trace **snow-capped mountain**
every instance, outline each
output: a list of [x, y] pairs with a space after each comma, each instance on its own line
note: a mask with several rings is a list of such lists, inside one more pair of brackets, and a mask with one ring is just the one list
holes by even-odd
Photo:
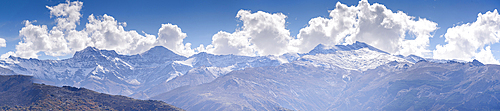
[[[398, 55], [393, 55], [361, 42], [357, 42], [349, 45], [339, 45], [331, 46], [319, 45], [309, 52], [304, 54], [290, 53], [278, 56], [259, 56], [253, 57], [234, 55], [216, 55], [203, 52], [187, 57], [176, 54], [170, 50], [161, 46], [154, 47], [143, 53], [135, 55], [121, 55], [111, 50], [102, 50], [92, 47], [76, 52], [72, 58], [61, 60], [49, 60], [25, 59], [12, 56], [4, 60], [0, 60], [0, 67], [10, 69], [15, 73], [34, 76], [37, 82], [52, 85], [67, 85], [77, 87], [83, 87], [100, 92], [112, 94], [118, 94], [141, 99], [157, 99], [190, 110], [275, 110], [283, 107], [288, 109], [305, 110], [424, 110], [468, 109], [474, 110], [475, 106], [486, 105], [485, 109], [495, 108], [500, 102], [495, 99], [484, 99], [492, 97], [498, 97], [498, 75], [500, 67], [496, 65], [485, 65], [475, 60], [471, 62], [423, 58], [415, 55], [404, 56]], [[411, 100], [416, 102], [405, 102], [405, 100]]]
[[[496, 65], [485, 65], [478, 61], [467, 62], [448, 60], [427, 59], [413, 55], [406, 56], [394, 55], [384, 52], [363, 43], [358, 42], [350, 45], [338, 45], [330, 47], [319, 45], [309, 53], [303, 54], [294, 61], [276, 66], [247, 68], [243, 70], [233, 71], [221, 77], [215, 78], [212, 82], [193, 86], [178, 88], [168, 92], [160, 94], [150, 98], [161, 100], [188, 110], [275, 110], [280, 107], [297, 110], [461, 110], [475, 110], [482, 109], [486, 110], [497, 109], [500, 102], [495, 98], [499, 97], [499, 77], [500, 67]], [[206, 70], [197, 70], [199, 76], [208, 75]]]
[[[77, 87], [83, 87], [100, 92], [112, 94], [128, 95], [147, 90], [162, 83], [166, 83], [176, 78], [188, 73], [188, 71], [201, 67], [205, 68], [216, 77], [226, 74], [233, 70], [241, 70], [248, 67], [257, 67], [279, 65], [280, 63], [278, 60], [267, 57], [251, 57], [231, 55], [216, 55], [204, 53], [199, 53], [188, 58], [177, 54], [168, 49], [158, 45], [143, 53], [135, 55], [121, 55], [112, 50], [102, 50], [92, 47], [88, 47], [81, 51], [76, 52], [72, 58], [61, 60], [49, 60], [27, 59], [12, 56], [4, 60], [0, 60], [1, 67], [10, 69], [19, 74], [34, 76], [37, 82], [58, 86], [67, 85]], [[174, 85], [171, 89], [185, 85]]]
[[340, 67], [340, 68], [353, 70], [360, 71], [365, 71], [369, 69], [373, 69], [379, 66], [387, 63], [392, 61], [403, 62], [409, 62], [413, 63], [415, 62], [409, 61], [404, 58], [392, 55], [386, 52], [380, 50], [365, 43], [361, 42], [356, 42], [349, 45], [337, 45], [329, 47], [320, 44], [308, 53], [307, 53], [300, 58], [299, 57], [299, 61], [295, 62], [296, 64], [311, 65], [318, 67], [333, 68], [332, 66]]
[[462, 63], [458, 62], [440, 63], [425, 61], [420, 61], [416, 63], [401, 62], [393, 61], [382, 65], [374, 69], [369, 69], [362, 72], [354, 70], [345, 69], [332, 65], [333, 68], [327, 68], [291, 63], [277, 66], [250, 68], [243, 70], [231, 72], [208, 83], [195, 86], [178, 88], [151, 98], [164, 101], [187, 110], [275, 110], [279, 107], [296, 110], [309, 110], [313, 111], [334, 110], [358, 111], [363, 110], [477, 110], [498, 110], [500, 101], [496, 98], [500, 97], [500, 65], [485, 65], [477, 61]]
[[304, 54], [299, 54], [303, 56], [297, 59], [296, 64], [308, 65], [312, 65], [317, 67], [330, 68], [333, 66], [339, 67], [345, 69], [360, 71], [365, 71], [369, 69], [374, 69], [377, 67], [393, 61], [400, 62], [407, 62], [412, 64], [421, 61], [427, 61], [437, 63], [446, 63], [453, 62], [466, 63], [469, 61], [457, 60], [447, 60], [439, 59], [425, 58], [414, 55], [403, 56], [401, 55], [393, 55], [387, 52], [378, 49], [365, 43], [356, 41], [356, 42], [352, 44], [344, 45], [326, 46], [321, 44], [317, 45], [314, 49], [309, 52]]
[[234, 70], [242, 70], [246, 68], [253, 67], [276, 66], [281, 64], [281, 62], [273, 56], [268, 57], [264, 56], [253, 57], [233, 55], [217, 55], [201, 52], [181, 61], [174, 61], [174, 63], [182, 64], [191, 68], [188, 72], [184, 73], [184, 75], [179, 76], [171, 80], [161, 82], [157, 85], [143, 91], [138, 92], [130, 96], [136, 98], [145, 99], [155, 95], [163, 93], [182, 86], [192, 86], [210, 82], [217, 78], [230, 72]]
[[[498, 109], [498, 100], [490, 98], [498, 97], [498, 80], [499, 65], [485, 65], [475, 60], [471, 62], [422, 58], [414, 55], [404, 56], [390, 54], [360, 42], [349, 45], [338, 45], [329, 47], [320, 45], [308, 53], [297, 56], [289, 56], [293, 61], [276, 66], [247, 68], [243, 70], [233, 71], [228, 74], [216, 78], [210, 74], [208, 70], [201, 68], [185, 75], [190, 75], [194, 78], [203, 77], [213, 77], [212, 82], [179, 88], [160, 94], [150, 98], [161, 100], [188, 110], [275, 110], [282, 107], [297, 110], [454, 110], [458, 109], [469, 110], [477, 110], [478, 106], [483, 109]], [[178, 81], [196, 82], [187, 78]], [[280, 56], [282, 60], [287, 57]]]
[[366, 49], [377, 52], [381, 53], [390, 54], [386, 52], [378, 49], [363, 42], [356, 41], [355, 43], [346, 45], [324, 46], [326, 45], [320, 44], [318, 45], [312, 50], [308, 53], [305, 54], [308, 55], [325, 54], [327, 54], [334, 53], [338, 51], [350, 51], [362, 49]]
[[[10, 69], [19, 74], [35, 76], [33, 77], [40, 80], [37, 82], [53, 85], [68, 85], [78, 87], [83, 87], [102, 92], [112, 94], [130, 95], [136, 91], [169, 79], [182, 75], [182, 72], [187, 72], [190, 68], [183, 65], [176, 64], [172, 61], [187, 59], [185, 57], [178, 55], [163, 47], [155, 47], [145, 53], [136, 55], [118, 55], [115, 51], [101, 50], [91, 47], [87, 47], [86, 49], [76, 52], [73, 58], [62, 60], [48, 60], [26, 59], [11, 56], [8, 59], [0, 61], [0, 65]], [[160, 54], [163, 56], [155, 56]]]
[[162, 46], [156, 46], [143, 53], [135, 55], [121, 55], [112, 50], [102, 50], [92, 47], [76, 52], [72, 58], [61, 60], [49, 60], [27, 59], [15, 57], [10, 57], [4, 60], [0, 60], [0, 66], [12, 70], [16, 73], [26, 75], [32, 75], [39, 82], [52, 85], [67, 85], [77, 87], [83, 87], [104, 93], [125, 95], [137, 98], [144, 99], [163, 93], [182, 86], [193, 86], [211, 82], [217, 78], [235, 70], [243, 70], [247, 68], [256, 67], [276, 66], [286, 63], [330, 69], [340, 68], [355, 71], [365, 71], [393, 61], [402, 62], [414, 63], [421, 60], [430, 60], [415, 56], [395, 56], [364, 43], [358, 42], [348, 45], [325, 46], [320, 44], [308, 53], [303, 54], [289, 53], [278, 56], [258, 56], [254, 57], [234, 55], [216, 55], [203, 52], [187, 57], [181, 56]]

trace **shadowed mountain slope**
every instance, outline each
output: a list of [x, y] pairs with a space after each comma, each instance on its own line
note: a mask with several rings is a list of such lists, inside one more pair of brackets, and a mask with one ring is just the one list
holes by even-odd
[[[37, 83], [43, 83], [56, 86], [63, 86], [84, 87], [99, 92], [111, 94], [122, 95], [143, 99], [146, 99], [160, 93], [166, 92], [172, 89], [193, 83], [199, 84], [209, 82], [214, 79], [213, 77], [189, 78], [194, 76], [183, 76], [191, 70], [197, 70], [200, 68], [205, 68], [215, 77], [226, 74], [233, 70], [241, 70], [248, 67], [275, 66], [280, 64], [280, 61], [266, 57], [253, 57], [233, 55], [216, 55], [204, 53], [199, 53], [188, 58], [177, 54], [170, 50], [162, 46], [156, 46], [143, 53], [135, 55], [121, 55], [112, 50], [102, 50], [92, 47], [88, 47], [83, 50], [76, 52], [72, 58], [61, 60], [49, 60], [27, 59], [16, 57], [10, 57], [0, 61], [0, 66], [9, 69], [18, 74], [33, 76]], [[200, 79], [200, 82], [189, 82], [179, 81], [183, 79]], [[155, 90], [158, 88], [166, 90]], [[5, 76], [10, 74], [1, 74]], [[176, 78], [180, 78], [171, 82]]]
[[500, 81], [500, 65], [485, 65], [477, 61], [466, 63], [452, 62], [440, 63], [421, 61], [416, 64], [392, 61], [376, 68], [361, 72], [335, 67], [323, 68], [305, 64], [294, 63], [271, 67], [250, 68], [240, 71], [234, 71], [209, 83], [196, 86], [178, 88], [166, 93], [161, 94], [153, 98], [190, 110], [272, 110], [277, 107], [282, 107], [295, 110], [500, 110], [500, 104]]
[[150, 100], [138, 100], [123, 96], [117, 96], [100, 93], [83, 88], [77, 88], [68, 86], [60, 87], [32, 83], [32, 76], [12, 75], [0, 75], [0, 110], [154, 110], [177, 111], [182, 109], [173, 106], [160, 101]]
[[181, 87], [154, 97], [152, 99], [164, 100], [168, 103], [190, 110], [278, 110], [275, 108], [284, 107], [289, 109], [312, 110], [321, 110], [329, 106], [328, 101], [336, 98], [336, 95], [339, 95], [346, 84], [342, 78], [343, 74], [349, 74], [355, 75], [360, 74], [355, 71], [349, 72], [348, 70], [339, 68], [335, 70], [292, 64], [285, 64], [278, 66], [253, 68], [249, 68], [241, 71], [234, 71], [224, 76], [218, 78], [212, 82], [190, 87]]

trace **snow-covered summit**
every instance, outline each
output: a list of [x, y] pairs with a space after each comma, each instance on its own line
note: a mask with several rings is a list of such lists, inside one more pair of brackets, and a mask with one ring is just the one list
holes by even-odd
[[294, 63], [298, 64], [307, 65], [311, 65], [316, 67], [333, 68], [338, 67], [346, 69], [354, 70], [359, 71], [365, 71], [369, 69], [373, 69], [381, 65], [394, 61], [400, 62], [404, 62], [413, 63], [401, 57], [392, 55], [384, 51], [378, 49], [365, 43], [361, 42], [357, 42], [347, 45], [337, 45], [330, 47], [321, 44], [316, 47], [308, 53], [297, 60], [300, 60]]
[[169, 49], [162, 46], [157, 46], [153, 47], [147, 51], [141, 54], [143, 56], [165, 56], [169, 57], [176, 56], [182, 56], [180, 55], [179, 55], [170, 50]]
[[182, 76], [191, 70], [202, 68], [209, 70], [211, 74], [217, 77], [228, 73], [234, 70], [242, 70], [249, 67], [275, 66], [282, 64], [278, 61], [264, 56], [253, 57], [233, 55], [215, 55], [203, 52], [194, 55], [189, 58], [178, 54], [162, 46], [156, 46], [143, 53], [134, 55], [123, 55], [119, 54], [113, 50], [101, 50], [95, 47], [88, 47], [80, 51], [77, 51], [72, 58], [60, 60], [49, 60], [27, 59], [12, 56], [4, 60], [0, 60], [0, 67], [8, 68], [19, 74], [27, 75], [31, 75], [42, 83], [53, 85], [67, 85], [75, 87], [83, 87], [104, 93], [113, 94], [128, 95], [147, 90], [161, 83], [170, 84], [171, 89], [190, 84], [182, 81], [178, 84], [171, 84], [169, 81], [179, 77], [187, 79], [194, 79], [189, 76]]
[[143, 58], [148, 58], [155, 59], [162, 58], [172, 60], [182, 60], [188, 58], [175, 53], [167, 48], [166, 48], [162, 46], [156, 46], [145, 52], [140, 54]]
[[400, 55], [393, 55], [389, 53], [376, 48], [367, 44], [363, 42], [356, 41], [355, 43], [346, 45], [342, 45], [328, 46], [321, 44], [318, 45], [312, 50], [308, 53], [304, 54], [299, 60], [303, 61], [307, 61], [312, 64], [316, 66], [328, 67], [335, 66], [347, 69], [357, 70], [361, 71], [365, 71], [369, 69], [373, 69], [379, 66], [387, 63], [393, 61], [401, 62], [416, 63], [419, 61], [427, 61], [437, 63], [441, 63], [456, 62], [467, 63], [467, 61], [455, 60], [448, 60], [427, 58], [419, 57], [421, 56], [411, 55], [406, 56]]
[[415, 63], [422, 60], [427, 60], [425, 58], [411, 54], [411, 55], [406, 56], [400, 55], [396, 55], [396, 56], [407, 60], [413, 63]]
[[366, 48], [370, 50], [375, 51], [382, 53], [388, 54], [390, 54], [386, 52], [378, 49], [363, 42], [356, 41], [355, 43], [346, 45], [342, 45], [328, 46], [321, 44], [318, 45], [312, 50], [308, 53], [306, 55], [324, 54], [335, 53], [333, 52], [342, 51], [351, 51], [358, 50], [364, 48]]
[[90, 46], [83, 50], [75, 52], [75, 53], [72, 59], [80, 60], [85, 61], [105, 60], [107, 56], [115, 57], [119, 55], [113, 50], [100, 50], [94, 47], [90, 47]]

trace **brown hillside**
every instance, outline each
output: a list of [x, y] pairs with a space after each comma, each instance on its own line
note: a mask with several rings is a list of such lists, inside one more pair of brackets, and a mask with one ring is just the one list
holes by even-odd
[[66, 86], [60, 87], [38, 84], [32, 82], [32, 76], [12, 75], [6, 76], [2, 75], [0, 78], [0, 110], [121, 110], [138, 110], [153, 110], [172, 111], [183, 110], [176, 107], [160, 101], [152, 100], [139, 100], [123, 96], [111, 95], [100, 93], [83, 88], [78, 88]]

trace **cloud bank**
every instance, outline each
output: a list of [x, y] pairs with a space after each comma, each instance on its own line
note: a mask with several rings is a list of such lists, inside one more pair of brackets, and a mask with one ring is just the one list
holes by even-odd
[[260, 55], [278, 55], [283, 54], [289, 51], [289, 42], [293, 39], [290, 35], [290, 31], [286, 29], [285, 25], [287, 16], [281, 13], [272, 14], [260, 11], [253, 13], [248, 10], [240, 10], [236, 17], [244, 23], [240, 30], [230, 33], [224, 31], [220, 31], [212, 37], [212, 44], [206, 47], [200, 46], [199, 50], [208, 52], [216, 54], [234, 54], [251, 56]]
[[458, 59], [465, 60], [476, 59], [481, 62], [489, 64], [500, 64], [499, 60], [496, 60], [491, 52], [490, 47], [491, 44], [498, 43], [500, 42], [500, 16], [496, 8], [493, 12], [489, 11], [484, 14], [479, 13], [476, 21], [472, 23], [468, 23], [453, 27], [448, 29], [444, 36], [447, 44], [443, 45], [437, 45], [436, 48], [433, 52], [433, 57], [439, 59]]
[[[56, 25], [50, 29], [45, 25], [34, 25], [32, 21], [24, 21], [25, 26], [18, 32], [22, 39], [16, 46], [16, 51], [7, 53], [1, 56], [4, 58], [12, 55], [27, 58], [38, 58], [38, 53], [42, 52], [50, 56], [64, 56], [83, 49], [88, 46], [96, 47], [100, 49], [115, 50], [119, 53], [124, 54], [136, 54], [144, 52], [154, 46], [164, 46], [179, 54], [186, 56], [194, 54], [194, 50], [191, 49], [189, 43], [183, 45], [183, 39], [187, 36], [177, 25], [167, 24], [162, 24], [157, 37], [155, 35], [147, 34], [142, 35], [133, 30], [128, 31], [123, 28], [126, 27], [126, 22], [119, 22], [109, 15], [98, 16], [90, 15], [84, 29], [82, 30], [75, 30], [76, 26], [79, 25], [79, 21], [82, 16], [80, 12], [84, 2], [77, 1], [71, 2], [67, 1], [66, 3], [62, 3], [54, 7], [46, 6], [50, 10], [51, 18], [55, 18]], [[0, 39], [0, 47], [2, 45]]]
[[[432, 57], [440, 59], [462, 59], [469, 60], [473, 58], [485, 63], [500, 64], [492, 55], [490, 45], [499, 42], [500, 18], [497, 10], [478, 15], [477, 21], [450, 28], [444, 36], [446, 39], [447, 45], [437, 45], [434, 51], [428, 49], [430, 38], [434, 36], [433, 32], [438, 29], [437, 24], [424, 18], [413, 17], [401, 11], [394, 12], [383, 5], [377, 3], [371, 4], [366, 0], [360, 0], [357, 6], [350, 6], [337, 2], [335, 9], [329, 11], [329, 16], [312, 18], [304, 28], [300, 29], [299, 34], [292, 36], [286, 26], [287, 16], [281, 13], [270, 13], [262, 11], [240, 10], [235, 17], [242, 22], [242, 26], [231, 32], [221, 31], [212, 36], [211, 44], [204, 46], [203, 44], [192, 50], [191, 44], [183, 41], [187, 36], [178, 25], [169, 24], [161, 24], [157, 35], [145, 33], [141, 35], [134, 30], [125, 30], [126, 22], [119, 22], [111, 16], [105, 14], [101, 16], [90, 15], [83, 30], [75, 30], [82, 16], [80, 12], [84, 3], [79, 1], [62, 3], [56, 6], [46, 6], [50, 10], [51, 18], [55, 19], [56, 25], [49, 29], [46, 25], [34, 25], [35, 21], [24, 21], [24, 27], [18, 32], [22, 39], [16, 46], [16, 51], [3, 54], [2, 59], [11, 55], [27, 58], [37, 58], [40, 51], [50, 56], [64, 56], [83, 49], [89, 45], [101, 49], [114, 50], [122, 54], [136, 54], [144, 52], [154, 46], [164, 46], [177, 53], [185, 56], [189, 56], [199, 52], [206, 52], [216, 54], [232, 54], [250, 56], [279, 55], [286, 53], [306, 53], [319, 44], [329, 45], [350, 44], [356, 41], [361, 41], [393, 54], [408, 55], [412, 54], [425, 57]], [[0, 47], [5, 47], [5, 40], [0, 38]]]
[[[98, 16], [90, 15], [83, 30], [75, 30], [82, 15], [80, 13], [83, 3], [78, 1], [62, 3], [52, 7], [46, 6], [50, 11], [51, 17], [55, 18], [56, 25], [49, 30], [46, 25], [35, 25], [30, 21], [25, 21], [25, 26], [19, 32], [23, 39], [16, 47], [16, 51], [7, 54], [28, 58], [37, 58], [40, 51], [50, 56], [62, 56], [71, 54], [88, 46], [92, 46], [102, 49], [114, 50], [122, 54], [137, 54], [145, 51], [153, 46], [162, 45], [184, 56], [189, 56], [198, 52], [207, 52], [215, 54], [233, 54], [250, 56], [263, 55], [280, 55], [286, 53], [303, 53], [307, 52], [319, 44], [330, 45], [347, 44], [362, 41], [394, 54], [413, 54], [421, 56], [429, 52], [427, 48], [432, 32], [437, 29], [437, 24], [428, 20], [410, 16], [400, 11], [394, 13], [381, 4], [370, 5], [367, 0], [361, 0], [357, 6], [348, 6], [338, 2], [335, 9], [330, 11], [329, 18], [318, 17], [310, 20], [307, 27], [303, 28], [296, 37], [291, 36], [289, 31], [286, 27], [286, 20], [287, 16], [281, 13], [270, 13], [259, 11], [253, 13], [249, 10], [240, 10], [236, 16], [243, 24], [240, 28], [236, 29], [233, 33], [221, 31], [212, 36], [212, 44], [205, 46], [201, 45], [193, 50], [190, 43], [183, 44], [183, 39], [188, 36], [177, 25], [167, 24], [162, 24], [157, 36], [149, 34], [142, 35], [133, 30], [124, 30], [126, 22], [119, 22], [109, 15]], [[404, 39], [411, 35], [414, 40]]]
[[[241, 29], [231, 33], [222, 31], [214, 35], [212, 39], [212, 44], [201, 50], [217, 54], [235, 54], [252, 56], [255, 55], [277, 55], [290, 52], [295, 53], [304, 53], [309, 51], [319, 44], [329, 45], [350, 44], [359, 41], [365, 42], [393, 54], [398, 54], [407, 55], [412, 54], [420, 56], [430, 55], [431, 50], [428, 50], [429, 38], [433, 36], [431, 33], [437, 29], [437, 24], [424, 18], [420, 18], [416, 19], [400, 11], [394, 13], [383, 5], [379, 4], [370, 5], [367, 0], [361, 0], [357, 6], [348, 6], [338, 2], [335, 9], [330, 11], [329, 18], [318, 17], [310, 20], [307, 27], [301, 29], [296, 38], [291, 36], [285, 25], [287, 16], [281, 13], [276, 13], [272, 14], [260, 11], [253, 13], [247, 10], [240, 10], [236, 17], [244, 23]], [[411, 38], [412, 40], [406, 39]]]
[[398, 54], [407, 55], [412, 54], [420, 56], [424, 56], [431, 51], [427, 49], [429, 42], [429, 38], [433, 36], [431, 33], [437, 29], [437, 24], [424, 18], [415, 19], [415, 17], [408, 15], [401, 11], [394, 13], [383, 5], [377, 3], [370, 5], [367, 0], [361, 0], [357, 6], [348, 6], [339, 2], [337, 2], [335, 9], [330, 11], [330, 18], [317, 17], [310, 20], [308, 26], [300, 30], [300, 32], [297, 36], [299, 46], [301, 46], [299, 52], [308, 51], [318, 44], [334, 45], [339, 44], [350, 44], [356, 41], [361, 41], [393, 54]]

